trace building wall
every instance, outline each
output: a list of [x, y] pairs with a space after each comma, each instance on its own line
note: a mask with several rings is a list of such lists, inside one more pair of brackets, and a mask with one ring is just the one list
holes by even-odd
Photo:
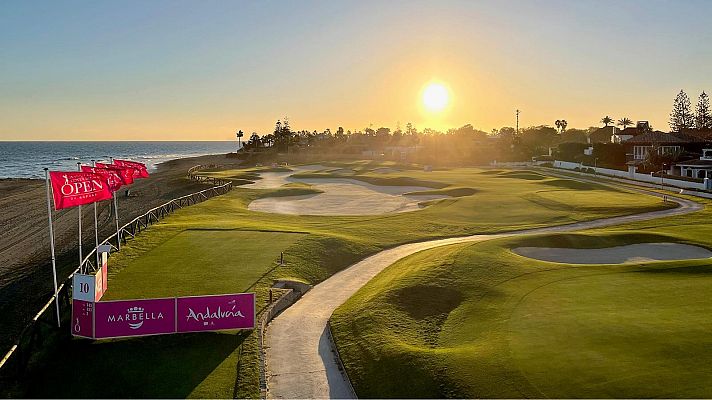
[[[573, 170], [576, 168], [589, 168], [593, 169], [600, 174], [635, 180], [638, 181], [656, 184], [660, 184], [660, 177], [654, 177], [650, 175], [631, 171], [624, 171], [597, 167], [597, 168], [582, 165], [581, 163], [577, 163], [562, 161], [554, 161], [554, 167], [559, 168]], [[666, 177], [664, 180], [665, 185], [686, 189], [712, 190], [712, 179], [706, 179], [704, 183], [692, 182], [685, 181], [668, 178]]]

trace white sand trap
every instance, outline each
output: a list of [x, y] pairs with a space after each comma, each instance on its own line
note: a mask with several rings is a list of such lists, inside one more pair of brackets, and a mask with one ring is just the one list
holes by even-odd
[[349, 178], [323, 178], [301, 179], [291, 177], [291, 175], [301, 172], [328, 169], [321, 165], [308, 165], [306, 166], [292, 167], [295, 171], [287, 172], [268, 172], [260, 173], [261, 178], [253, 184], [241, 186], [255, 189], [277, 188], [291, 182], [300, 182], [309, 184], [324, 193], [305, 195], [281, 197], [274, 197], [258, 199], [249, 204], [248, 209], [254, 211], [284, 214], [303, 215], [371, 215], [415, 211], [421, 209], [420, 203], [450, 197], [446, 195], [406, 195], [404, 193], [431, 190], [430, 188], [417, 186], [383, 186], [375, 185]]
[[450, 197], [443, 195], [403, 195], [408, 192], [429, 190], [429, 188], [414, 186], [378, 186], [351, 179], [298, 179], [288, 178], [286, 182], [302, 182], [311, 184], [324, 193], [299, 196], [264, 198], [253, 201], [248, 205], [248, 210], [273, 213], [303, 215], [372, 215], [388, 213], [416, 211], [422, 208], [419, 203], [426, 201]]
[[712, 251], [698, 246], [674, 243], [642, 243], [615, 247], [594, 249], [556, 248], [530, 247], [519, 247], [511, 250], [515, 253], [522, 256], [544, 261], [572, 264], [619, 264], [658, 261], [673, 260], [703, 259], [712, 257]]
[[259, 172], [261, 179], [256, 180], [254, 184], [241, 185], [240, 187], [256, 189], [264, 189], [277, 188], [283, 185], [295, 181], [286, 179], [293, 174], [304, 172], [311, 172], [326, 169], [327, 167], [320, 165], [308, 165], [306, 166], [289, 167], [293, 171], [281, 172]]

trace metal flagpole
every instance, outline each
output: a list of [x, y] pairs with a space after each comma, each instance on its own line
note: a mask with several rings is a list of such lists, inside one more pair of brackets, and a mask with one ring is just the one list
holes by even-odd
[[57, 326], [60, 327], [61, 325], [59, 303], [58, 297], [57, 282], [56, 264], [55, 253], [55, 248], [53, 230], [52, 215], [51, 210], [50, 187], [50, 183], [48, 171], [48, 168], [44, 168], [46, 181], [47, 200], [48, 216], [49, 226], [49, 230], [51, 249], [51, 257], [53, 277], [55, 299], [57, 319]]
[[[79, 218], [78, 216], [78, 226], [79, 242], [78, 240], [79, 254], [80, 272], [83, 273], [83, 268], [82, 263], [83, 259], [82, 242], [82, 208], [80, 204], [78, 207]], [[78, 171], [81, 172], [81, 163], [79, 162], [77, 163], [78, 169]]]
[[[97, 209], [97, 205], [95, 201], [93, 204], [94, 213], [95, 233], [95, 240], [96, 248], [95, 246], [96, 263], [96, 267], [94, 268], [99, 268], [100, 264], [100, 261], [98, 249], [99, 244], [98, 237], [98, 226]], [[92, 159], [92, 166], [96, 168], [96, 161]]]
[[[114, 205], [114, 213], [116, 229], [117, 244], [117, 248], [120, 252], [121, 248], [121, 239], [119, 227], [118, 206], [116, 193], [112, 192], [113, 201]], [[114, 160], [112, 156], [110, 159], [112, 164], [113, 164]]]

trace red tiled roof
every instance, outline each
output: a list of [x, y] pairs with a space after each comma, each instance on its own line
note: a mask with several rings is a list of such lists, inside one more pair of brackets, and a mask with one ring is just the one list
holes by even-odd
[[629, 144], [650, 144], [654, 143], [659, 144], [676, 144], [693, 143], [697, 141], [690, 138], [685, 138], [674, 136], [670, 134], [658, 131], [654, 131], [639, 135], [635, 136], [625, 141], [624, 143]]

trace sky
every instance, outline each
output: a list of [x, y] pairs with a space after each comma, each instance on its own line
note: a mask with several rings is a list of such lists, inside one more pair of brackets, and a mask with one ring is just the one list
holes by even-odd
[[[418, 128], [444, 129], [470, 124], [485, 131], [515, 124], [515, 109], [521, 110], [520, 127], [553, 123], [566, 118], [569, 128], [595, 126], [603, 116], [651, 121], [654, 128], [666, 130], [673, 97], [683, 88], [695, 103], [701, 90], [712, 91], [712, 1], [610, 1], [604, 0], [534, 1], [368, 1], [158, 1], [3, 1], [0, 7], [0, 140], [232, 140], [236, 131], [270, 133], [276, 120], [287, 116], [293, 129], [322, 130], [341, 126], [348, 130], [412, 123]], [[450, 103], [441, 113], [424, 110], [421, 92], [430, 81], [446, 85]]]

